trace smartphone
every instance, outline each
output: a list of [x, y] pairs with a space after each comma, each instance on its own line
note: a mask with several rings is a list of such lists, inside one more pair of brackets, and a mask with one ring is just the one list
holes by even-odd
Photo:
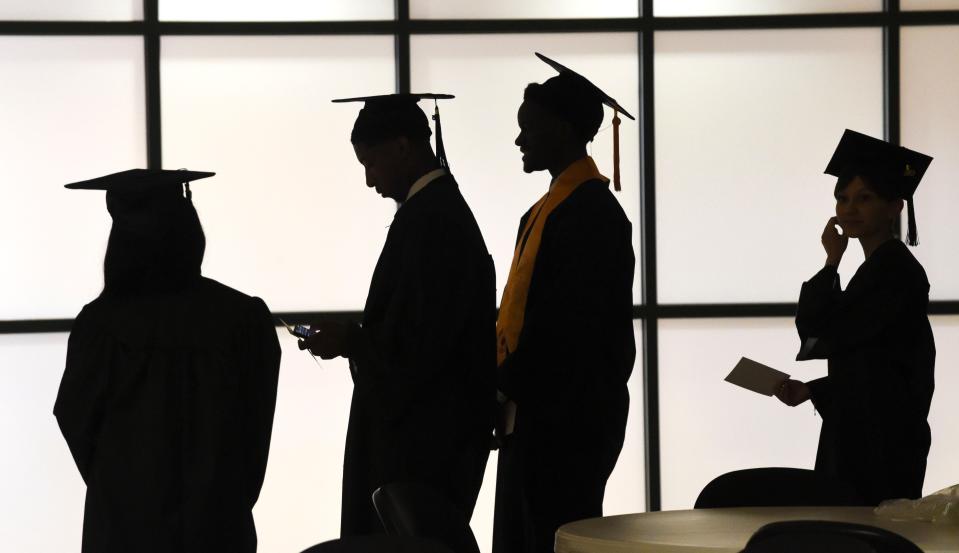
[[310, 329], [308, 325], [300, 325], [292, 326], [287, 323], [282, 319], [279, 321], [287, 328], [288, 332], [298, 338], [303, 339], [308, 338], [316, 333]]
[[308, 338], [314, 334], [307, 325], [296, 325], [291, 332], [295, 336], [302, 339]]

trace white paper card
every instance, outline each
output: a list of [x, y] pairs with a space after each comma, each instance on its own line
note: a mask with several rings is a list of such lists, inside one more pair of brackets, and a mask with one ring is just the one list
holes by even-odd
[[763, 395], [772, 396], [776, 393], [785, 381], [789, 379], [790, 375], [744, 357], [743, 356], [725, 379], [728, 382]]

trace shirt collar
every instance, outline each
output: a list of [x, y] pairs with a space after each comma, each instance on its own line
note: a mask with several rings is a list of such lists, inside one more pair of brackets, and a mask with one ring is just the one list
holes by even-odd
[[413, 196], [432, 182], [446, 175], [447, 171], [443, 167], [429, 172], [418, 179], [414, 182], [409, 191], [406, 198], [406, 202]]

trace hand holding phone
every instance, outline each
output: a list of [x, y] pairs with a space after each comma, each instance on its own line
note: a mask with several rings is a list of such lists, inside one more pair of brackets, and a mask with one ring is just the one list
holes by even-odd
[[336, 357], [348, 357], [348, 339], [352, 327], [357, 327], [356, 323], [348, 323], [333, 321], [321, 321], [309, 326], [310, 337], [301, 339], [298, 345], [301, 349], [307, 349], [314, 355], [319, 356], [323, 359], [332, 359]]

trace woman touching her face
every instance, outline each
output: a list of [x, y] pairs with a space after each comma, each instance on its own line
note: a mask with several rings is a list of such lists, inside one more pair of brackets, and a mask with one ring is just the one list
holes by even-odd
[[[823, 419], [815, 470], [844, 481], [856, 490], [864, 504], [874, 505], [885, 499], [920, 497], [931, 438], [927, 418], [934, 386], [935, 346], [927, 315], [929, 285], [924, 270], [895, 232], [905, 202], [909, 202], [909, 245], [918, 243], [912, 197], [931, 157], [847, 130], [825, 172], [838, 177], [835, 188], [836, 214], [828, 220], [820, 238], [827, 257], [823, 268], [802, 285], [796, 319], [801, 345], [797, 360], [828, 359], [828, 376], [808, 383], [788, 379], [776, 396], [790, 407], [811, 400]], [[858, 240], [866, 258], [845, 287], [840, 287], [838, 267], [850, 239]]]

